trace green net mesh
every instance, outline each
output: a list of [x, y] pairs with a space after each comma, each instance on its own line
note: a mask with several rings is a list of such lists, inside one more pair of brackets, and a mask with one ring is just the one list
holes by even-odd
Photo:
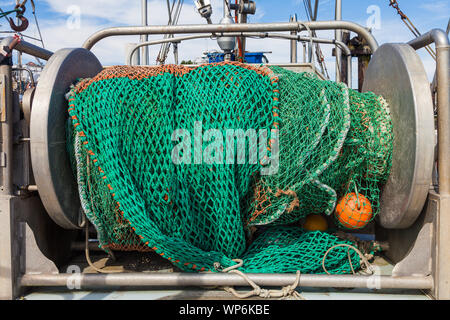
[[[390, 173], [392, 147], [392, 130], [387, 106], [383, 99], [371, 93], [358, 93], [341, 84], [321, 80], [312, 74], [296, 73], [277, 67], [254, 67], [237, 63], [217, 63], [191, 68], [176, 66], [144, 67], [109, 67], [92, 79], [83, 79], [72, 89], [69, 101], [68, 149], [77, 179], [82, 206], [86, 215], [96, 228], [102, 248], [106, 250], [153, 250], [184, 271], [217, 271], [217, 265], [225, 268], [235, 265], [234, 258], [244, 259], [243, 272], [286, 272], [323, 273], [322, 258], [328, 249], [338, 244], [352, 244], [326, 232], [308, 232], [299, 227], [299, 222], [311, 213], [332, 215], [337, 205], [345, 215], [335, 219], [344, 228], [361, 228], [376, 216], [379, 210], [380, 189]], [[348, 273], [359, 266], [358, 254], [343, 247], [338, 247], [327, 255], [325, 266], [330, 273]]]

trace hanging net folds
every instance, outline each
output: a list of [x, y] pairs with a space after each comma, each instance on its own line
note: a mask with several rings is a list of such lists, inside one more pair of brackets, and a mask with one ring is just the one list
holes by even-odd
[[[69, 96], [68, 150], [71, 156], [84, 212], [96, 228], [101, 246], [106, 250], [123, 250], [154, 251], [184, 271], [215, 271], [235, 265], [234, 259], [244, 259], [241, 271], [260, 273], [323, 273], [322, 259], [329, 248], [339, 244], [353, 244], [326, 232], [307, 232], [300, 227], [300, 221], [312, 213], [332, 215], [340, 200], [354, 193], [354, 206], [371, 205], [371, 214], [364, 219], [373, 219], [379, 211], [380, 191], [390, 172], [393, 136], [388, 107], [383, 99], [371, 93], [358, 93], [341, 84], [322, 80], [313, 74], [293, 72], [277, 67], [254, 66], [227, 62], [199, 66], [193, 68], [169, 65], [154, 67], [119, 66], [107, 68], [92, 79], [81, 79]], [[327, 255], [325, 266], [330, 273], [349, 273], [360, 264], [358, 255], [344, 247], [338, 247]], [[345, 220], [335, 219], [342, 228], [358, 227], [358, 214]]]

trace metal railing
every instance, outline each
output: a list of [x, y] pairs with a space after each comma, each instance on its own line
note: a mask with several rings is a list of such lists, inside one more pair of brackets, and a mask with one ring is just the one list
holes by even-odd
[[[19, 284], [24, 287], [66, 287], [68, 283], [75, 281], [79, 283], [81, 288], [89, 288], [94, 289], [112, 287], [183, 287], [198, 286], [202, 287], [221, 286], [249, 286], [248, 281], [236, 274], [228, 273], [200, 273], [196, 274], [186, 273], [115, 273], [113, 274], [41, 274], [25, 275], [20, 278]], [[404, 277], [345, 275], [302, 275], [300, 277], [299, 287], [308, 287], [325, 288], [329, 287], [340, 288], [396, 289], [432, 289], [434, 284], [431, 276], [423, 277]], [[292, 285], [296, 279], [297, 274], [246, 274], [248, 278], [260, 286], [274, 287]]]
[[360, 25], [352, 22], [344, 21], [312, 21], [310, 22], [265, 23], [263, 24], [221, 24], [162, 26], [144, 26], [117, 27], [107, 28], [99, 31], [90, 36], [83, 44], [83, 48], [90, 50], [100, 41], [108, 37], [129, 35], [172, 34], [214, 34], [217, 36], [225, 36], [226, 33], [251, 32], [283, 32], [313, 30], [334, 30], [338, 29], [352, 31], [356, 33], [366, 40], [373, 53], [378, 47], [378, 43], [371, 33], [367, 29]]
[[450, 242], [450, 44], [447, 33], [439, 29], [435, 29], [407, 43], [416, 50], [423, 48], [433, 43], [436, 45], [436, 69], [437, 91], [437, 108], [438, 116], [437, 120], [438, 132], [438, 163], [440, 204], [439, 229], [436, 235], [438, 259], [437, 260], [437, 278], [439, 282], [439, 291], [438, 296], [442, 296], [449, 297], [450, 289], [450, 251], [447, 246]]
[[[276, 38], [302, 42], [309, 42], [335, 45], [341, 48], [347, 58], [347, 71], [348, 75], [347, 85], [351, 88], [352, 80], [352, 60], [351, 51], [347, 45], [343, 42], [329, 39], [314, 38], [303, 36], [285, 34], [275, 33], [246, 33], [243, 32], [239, 33], [227, 33], [226, 36], [239, 37], [250, 37], [263, 39], [266, 38]], [[207, 35], [195, 35], [150, 41], [137, 44], [128, 52], [126, 60], [128, 65], [132, 65], [132, 58], [135, 53], [140, 47], [158, 45], [164, 43], [178, 43], [183, 41], [206, 38], [215, 38], [215, 34], [211, 34]]]

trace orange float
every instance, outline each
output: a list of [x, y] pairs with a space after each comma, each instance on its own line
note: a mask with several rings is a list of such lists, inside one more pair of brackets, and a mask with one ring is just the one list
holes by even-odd
[[305, 224], [304, 222], [303, 228], [308, 231], [320, 231], [324, 232], [328, 230], [328, 224], [326, 219], [322, 216], [318, 214], [310, 214], [305, 220]]
[[372, 207], [370, 201], [364, 196], [360, 194], [353, 193], [349, 193], [338, 202], [335, 213], [336, 217], [342, 226], [349, 229], [360, 229], [365, 227], [371, 221], [373, 216]]

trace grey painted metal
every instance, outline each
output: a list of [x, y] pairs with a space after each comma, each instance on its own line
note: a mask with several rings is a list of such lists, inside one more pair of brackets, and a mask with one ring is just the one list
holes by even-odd
[[63, 49], [56, 52], [49, 61], [43, 71], [36, 89], [31, 116], [31, 154], [33, 171], [40, 196], [48, 213], [57, 224], [66, 229], [73, 229], [78, 227], [80, 222], [80, 206], [76, 182], [70, 167], [70, 160], [66, 150], [66, 130], [68, 115], [67, 110], [68, 106], [65, 96], [71, 85], [79, 78], [92, 77], [102, 70], [102, 66], [95, 56], [87, 50], [79, 48], [77, 49]]
[[430, 86], [424, 67], [417, 53], [408, 44], [384, 44], [374, 54], [367, 70], [363, 88], [364, 92], [371, 91], [384, 97], [388, 102], [392, 119], [394, 132], [394, 149], [391, 174], [384, 188], [381, 198], [381, 210], [378, 217], [381, 225], [385, 228], [391, 229], [408, 228], [416, 221], [424, 206], [431, 182], [434, 157], [434, 130], [433, 107]]
[[56, 225], [46, 212], [38, 196], [31, 195], [26, 197], [0, 196], [0, 299], [17, 299], [22, 292], [18, 282], [19, 276], [25, 273], [54, 273], [59, 271], [54, 265], [62, 266], [66, 263], [71, 254], [70, 245], [76, 238], [77, 232], [65, 230]]
[[[341, 65], [342, 67], [341, 58], [341, 48], [338, 46], [336, 46], [336, 76], [336, 82], [341, 82]], [[335, 20], [337, 21], [341, 21], [342, 19], [342, 0], [336, 0], [335, 3]], [[340, 30], [335, 30], [335, 39], [338, 43], [342, 41], [342, 31]]]
[[[148, 26], [148, 0], [141, 0], [142, 5], [141, 9], [142, 11], [142, 23], [143, 27]], [[147, 65], [149, 64], [149, 60], [148, 47], [144, 46], [143, 46], [141, 51], [142, 63], [143, 65]], [[141, 42], [147, 42], [148, 40], [148, 35], [143, 34], [142, 36], [141, 34]]]
[[[22, 41], [17, 44], [14, 49], [23, 53], [24, 53], [40, 58], [44, 60], [47, 60], [52, 56], [53, 52], [40, 47], [30, 43], [22, 40]], [[3, 46], [7, 45], [13, 41], [15, 39], [12, 37], [8, 37], [1, 39], [1, 45]]]
[[12, 79], [12, 67], [9, 65], [0, 65], [0, 92], [1, 106], [0, 114], [1, 136], [1, 151], [0, 155], [1, 159], [1, 167], [2, 179], [1, 183], [0, 194], [7, 196], [14, 194], [13, 185], [13, 123], [14, 123], [13, 116], [13, 102]]
[[17, 292], [16, 279], [18, 272], [18, 265], [20, 261], [18, 252], [19, 248], [18, 243], [13, 244], [16, 236], [15, 217], [13, 213], [14, 209], [14, 204], [17, 198], [0, 194], [0, 300], [9, 300], [14, 298]]
[[[422, 213], [412, 227], [406, 229], [384, 230], [389, 247], [385, 254], [389, 259], [390, 262], [395, 263], [392, 273], [393, 276], [418, 276], [416, 275], [426, 276], [432, 274], [433, 252], [435, 245], [435, 237], [439, 212], [438, 200], [434, 193], [430, 193], [427, 204]], [[377, 232], [378, 237], [381, 232]]]
[[416, 50], [424, 47], [435, 42], [436, 50], [436, 68], [437, 90], [438, 128], [438, 142], [439, 146], [438, 157], [440, 208], [439, 224], [437, 235], [437, 266], [436, 270], [437, 286], [436, 294], [439, 299], [450, 299], [450, 250], [447, 249], [450, 242], [450, 46], [447, 33], [439, 29], [434, 29], [418, 38], [408, 42]]
[[260, 32], [305, 31], [307, 26], [311, 30], [330, 30], [341, 29], [355, 32], [367, 41], [372, 51], [375, 52], [378, 47], [378, 43], [370, 32], [362, 26], [352, 22], [344, 21], [312, 21], [310, 22], [301, 22], [253, 24], [247, 24], [219, 25], [215, 24], [207, 25], [187, 25], [165, 26], [151, 26], [143, 27], [139, 26], [121, 27], [117, 27], [107, 28], [99, 31], [90, 36], [83, 44], [83, 48], [90, 50], [97, 43], [101, 40], [111, 36], [153, 34], [165, 34], [214, 33], [219, 36], [224, 33], [237, 32]]
[[13, 101], [11, 65], [2, 65], [0, 68], [0, 90], [1, 108], [0, 113], [1, 135], [2, 134], [0, 155], [2, 164], [1, 171], [0, 212], [0, 299], [9, 299], [13, 297], [16, 291], [14, 280], [17, 274], [17, 245], [12, 244], [15, 232], [14, 227], [14, 221], [15, 217], [12, 213], [14, 198], [12, 197], [13, 193], [13, 113], [14, 104]]
[[[113, 274], [27, 274], [23, 275], [19, 281], [20, 285], [26, 287], [66, 287], [67, 283], [75, 281], [80, 284], [82, 288], [134, 287], [178, 287], [201, 286], [249, 286], [248, 282], [237, 274], [225, 273], [202, 273], [198, 274], [182, 273], [115, 273]], [[399, 288], [404, 289], [433, 289], [433, 277], [401, 277], [379, 276], [341, 275], [301, 275], [299, 287], [309, 287], [322, 288], [327, 287], [350, 288], [393, 289]], [[283, 286], [292, 285], [296, 279], [296, 274], [246, 274], [250, 279], [260, 286]]]

